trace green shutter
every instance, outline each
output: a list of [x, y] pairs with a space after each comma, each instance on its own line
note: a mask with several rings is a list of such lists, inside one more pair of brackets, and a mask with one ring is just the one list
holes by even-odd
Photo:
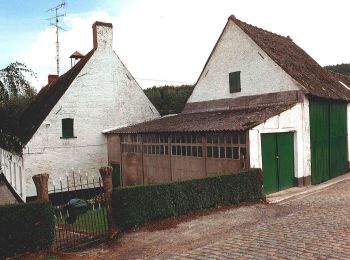
[[233, 72], [229, 73], [229, 79], [230, 93], [240, 92], [241, 90], [241, 84], [240, 75], [240, 71], [235, 71], [237, 72]]
[[73, 130], [73, 119], [69, 118], [64, 118], [66, 119], [62, 119], [62, 137], [65, 138], [69, 138], [74, 137]]

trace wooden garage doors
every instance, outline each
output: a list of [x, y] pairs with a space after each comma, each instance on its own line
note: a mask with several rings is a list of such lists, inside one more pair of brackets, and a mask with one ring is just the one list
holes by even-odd
[[347, 156], [348, 152], [347, 141], [347, 107], [345, 103], [330, 102], [317, 100], [311, 100], [309, 108], [310, 112], [310, 129], [311, 151], [311, 169], [312, 183], [317, 184], [326, 181], [339, 175], [339, 174], [347, 171]]
[[261, 134], [262, 158], [263, 176], [264, 190], [265, 194], [276, 192], [284, 189], [292, 187], [294, 183], [294, 149], [293, 132], [287, 132], [285, 133], [275, 133]]

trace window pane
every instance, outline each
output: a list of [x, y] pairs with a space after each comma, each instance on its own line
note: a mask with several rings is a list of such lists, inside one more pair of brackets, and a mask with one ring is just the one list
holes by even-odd
[[213, 144], [217, 144], [218, 142], [218, 134], [213, 134], [212, 137], [212, 142]]
[[233, 133], [232, 138], [232, 143], [234, 144], [238, 144], [238, 134], [237, 133]]
[[208, 135], [207, 138], [207, 143], [212, 143], [212, 135]]
[[233, 138], [229, 135], [230, 136], [226, 136], [226, 144], [231, 144], [231, 139]]
[[176, 155], [176, 146], [172, 146], [172, 155]]
[[198, 147], [196, 146], [192, 146], [192, 156], [195, 156], [196, 157], [198, 153], [197, 152]]
[[239, 152], [238, 147], [233, 147], [233, 159], [239, 159]]
[[241, 133], [240, 136], [240, 144], [245, 144], [246, 142], [246, 137], [245, 133]]
[[181, 155], [181, 146], [177, 146], [177, 155]]
[[225, 148], [224, 147], [220, 147], [220, 158], [225, 158]]
[[199, 146], [198, 149], [198, 157], [202, 157], [203, 155], [202, 151], [202, 147]]
[[166, 144], [165, 149], [165, 154], [168, 155], [168, 146]]
[[184, 156], [186, 156], [186, 146], [182, 146], [182, 151], [181, 155]]
[[207, 157], [212, 157], [212, 147], [207, 147]]
[[182, 135], [181, 138], [181, 143], [186, 143], [186, 135]]
[[219, 136], [219, 142], [220, 144], [224, 144], [225, 141], [224, 136], [223, 134], [219, 134], [218, 138]]
[[164, 154], [164, 146], [162, 144], [160, 147], [160, 152], [159, 150], [160, 154]]
[[229, 73], [229, 87], [230, 93], [240, 92], [241, 90], [241, 84], [240, 75], [240, 71], [235, 71], [237, 72], [233, 72]]
[[67, 138], [74, 137], [73, 130], [73, 119], [71, 118], [64, 118], [66, 119], [62, 119], [62, 137]]
[[196, 137], [196, 143], [202, 143], [202, 136], [198, 135]]
[[156, 145], [155, 147], [156, 149], [155, 154], [159, 154], [160, 153], [159, 149], [159, 145]]
[[219, 158], [219, 151], [218, 147], [213, 147], [213, 157], [215, 158]]
[[227, 147], [226, 150], [226, 158], [232, 158], [232, 148], [231, 147]]
[[246, 157], [246, 148], [241, 147], [240, 150], [240, 157], [244, 156], [245, 159]]
[[191, 156], [191, 146], [187, 146], [187, 156]]

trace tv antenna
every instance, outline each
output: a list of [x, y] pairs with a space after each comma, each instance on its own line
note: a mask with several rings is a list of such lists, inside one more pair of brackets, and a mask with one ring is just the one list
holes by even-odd
[[[60, 26], [59, 25], [59, 18], [65, 16], [65, 13], [59, 13], [59, 10], [65, 7], [66, 5], [65, 1], [62, 1], [62, 3], [58, 5], [47, 10], [47, 12], [54, 12], [55, 15], [53, 17], [46, 19], [50, 21], [50, 25], [56, 28], [56, 58], [57, 72], [58, 77], [59, 75], [59, 65], [60, 61], [59, 50], [59, 30], [65, 30]], [[54, 19], [54, 22], [51, 21]]]

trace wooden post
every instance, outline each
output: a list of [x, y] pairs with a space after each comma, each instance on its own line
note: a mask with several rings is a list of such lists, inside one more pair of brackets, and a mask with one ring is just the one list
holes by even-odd
[[34, 182], [37, 192], [37, 201], [42, 202], [49, 201], [48, 190], [48, 184], [49, 174], [45, 173], [41, 174], [38, 174], [33, 176], [32, 178]]
[[109, 239], [113, 239], [117, 237], [120, 233], [113, 220], [112, 207], [112, 199], [111, 194], [112, 196], [112, 171], [113, 171], [112, 167], [108, 166], [106, 167], [101, 167], [99, 170], [103, 183], [103, 187], [105, 196], [107, 212], [107, 216], [109, 235]]

